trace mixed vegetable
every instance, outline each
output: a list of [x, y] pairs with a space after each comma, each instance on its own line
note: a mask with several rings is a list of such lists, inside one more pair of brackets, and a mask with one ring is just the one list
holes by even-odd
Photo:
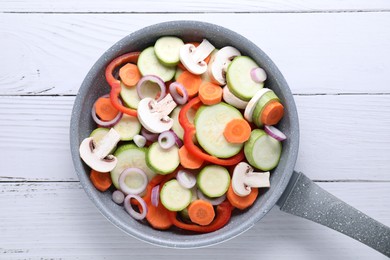
[[111, 188], [113, 202], [122, 205], [133, 218], [146, 221], [155, 229], [164, 230], [174, 226], [186, 230], [203, 233], [215, 231], [227, 224], [234, 208], [244, 210], [254, 203], [258, 195], [258, 189], [270, 187], [270, 171], [277, 166], [282, 150], [282, 142], [287, 137], [274, 126], [280, 121], [284, 113], [284, 108], [276, 94], [270, 89], [264, 87], [267, 75], [250, 57], [241, 55], [240, 51], [230, 45], [217, 50], [206, 38], [200, 43], [184, 43], [179, 37], [167, 36], [157, 40], [155, 45], [138, 52], [131, 52], [118, 57], [108, 64], [105, 75], [111, 90], [110, 94], [98, 98], [93, 106], [92, 116], [98, 127], [80, 144], [80, 156], [91, 169], [90, 180], [99, 191], [105, 192]]

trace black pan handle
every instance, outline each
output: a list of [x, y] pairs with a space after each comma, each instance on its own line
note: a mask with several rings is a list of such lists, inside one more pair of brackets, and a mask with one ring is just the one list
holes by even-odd
[[302, 173], [294, 172], [286, 190], [277, 203], [282, 211], [311, 220], [340, 232], [357, 240], [371, 247], [389, 257], [390, 257], [390, 228], [373, 219], [344, 202], [321, 188]]

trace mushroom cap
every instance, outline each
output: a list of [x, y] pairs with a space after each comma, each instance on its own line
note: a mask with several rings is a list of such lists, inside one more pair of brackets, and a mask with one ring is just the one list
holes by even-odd
[[270, 187], [270, 182], [269, 180], [270, 176], [270, 172], [254, 172], [254, 170], [249, 164], [245, 162], [240, 162], [235, 168], [233, 172], [232, 181], [232, 186], [234, 193], [240, 196], [246, 196], [250, 194], [252, 187], [260, 188], [261, 187]]
[[97, 153], [94, 152], [95, 148], [93, 137], [89, 137], [84, 139], [80, 145], [79, 150], [80, 156], [85, 163], [91, 168], [99, 172], [109, 172], [116, 166], [117, 162], [117, 158], [112, 155], [109, 155], [103, 158], [100, 158]]
[[193, 54], [196, 50], [195, 46], [191, 44], [186, 44], [180, 47], [180, 60], [187, 70], [194, 74], [199, 75], [204, 73], [207, 69], [207, 64], [206, 62], [202, 60], [198, 60], [194, 59]]
[[[138, 118], [143, 127], [149, 131], [153, 133], [161, 133], [170, 129], [173, 125], [173, 120], [168, 116], [170, 108], [155, 102], [155, 100], [151, 98], [144, 98], [139, 102], [138, 107]], [[154, 104], [153, 108], [149, 105], [152, 103]]]
[[232, 186], [234, 193], [238, 195], [243, 197], [249, 195], [251, 191], [251, 187], [250, 187], [245, 184], [246, 174], [253, 169], [250, 165], [244, 162], [240, 162], [234, 169], [232, 177]]
[[231, 46], [227, 46], [222, 48], [215, 54], [215, 55], [213, 59], [211, 60], [209, 65], [208, 72], [211, 77], [215, 82], [216, 83], [220, 85], [224, 85], [226, 84], [226, 80], [225, 73], [229, 64], [230, 64], [233, 58], [237, 56], [240, 56], [241, 54], [237, 49]]

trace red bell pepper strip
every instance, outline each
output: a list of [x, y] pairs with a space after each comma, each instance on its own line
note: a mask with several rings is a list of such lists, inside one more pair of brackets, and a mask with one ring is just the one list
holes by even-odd
[[215, 219], [208, 225], [206, 226], [202, 226], [195, 224], [190, 224], [184, 223], [180, 221], [176, 218], [177, 214], [177, 212], [170, 211], [169, 214], [169, 218], [172, 223], [177, 227], [182, 229], [200, 233], [207, 233], [215, 231], [221, 228], [227, 224], [230, 219], [232, 211], [234, 208], [226, 199], [224, 202], [217, 206]]
[[221, 159], [211, 155], [203, 152], [199, 147], [195, 145], [193, 141], [193, 137], [195, 136], [196, 132], [195, 126], [188, 121], [187, 113], [191, 107], [199, 105], [201, 102], [199, 98], [195, 97], [189, 101], [186, 105], [184, 105], [179, 114], [179, 121], [184, 130], [184, 145], [189, 152], [198, 157], [208, 162], [220, 165], [228, 166], [235, 165], [242, 161], [245, 157], [243, 150], [236, 155], [227, 159]]
[[119, 95], [121, 90], [121, 86], [120, 81], [116, 79], [113, 75], [114, 70], [118, 67], [130, 62], [131, 63], [137, 63], [140, 52], [130, 52], [132, 53], [127, 53], [120, 56], [111, 61], [106, 68], [105, 72], [105, 76], [107, 81], [111, 88], [110, 95], [110, 99], [113, 106], [120, 111], [126, 114], [137, 117], [137, 111], [123, 106], [119, 101]]

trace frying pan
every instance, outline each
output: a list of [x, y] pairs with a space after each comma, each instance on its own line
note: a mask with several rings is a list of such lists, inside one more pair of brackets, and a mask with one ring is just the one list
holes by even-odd
[[[252, 42], [240, 35], [230, 30], [213, 24], [195, 21], [172, 21], [146, 27], [127, 36], [115, 44], [103, 54], [93, 66], [82, 83], [75, 101], [72, 113], [70, 131], [70, 143], [73, 162], [81, 184], [89, 197], [104, 216], [113, 224], [128, 234], [143, 241], [160, 246], [174, 248], [197, 248], [217, 244], [233, 238], [249, 229], [265, 216], [276, 204], [282, 211], [308, 219], [329, 227], [356, 239], [390, 257], [390, 229], [386, 226], [369, 217], [330, 194], [314, 183], [302, 173], [294, 171], [299, 145], [299, 129], [297, 112], [292, 93], [282, 75], [276, 66], [266, 54]], [[174, 229], [167, 231], [158, 231], [143, 223], [131, 218], [122, 207], [112, 202], [110, 191], [102, 193], [94, 188], [89, 179], [89, 169], [80, 159], [78, 149], [82, 140], [87, 137], [96, 126], [90, 115], [91, 108], [95, 100], [100, 96], [109, 92], [109, 86], [106, 82], [104, 74], [105, 68], [110, 61], [126, 52], [139, 51], [153, 45], [158, 38], [165, 35], [173, 35], [178, 36], [186, 42], [195, 41], [200, 41], [205, 37], [218, 48], [230, 45], [240, 50], [242, 54], [250, 56], [267, 72], [268, 78], [265, 85], [275, 91], [285, 107], [285, 115], [278, 126], [289, 138], [283, 142], [283, 150], [279, 164], [272, 172], [270, 181], [272, 186], [268, 189], [264, 189], [254, 205], [249, 210], [234, 213], [229, 223], [221, 229], [211, 233], [203, 234], [195, 234]]]

